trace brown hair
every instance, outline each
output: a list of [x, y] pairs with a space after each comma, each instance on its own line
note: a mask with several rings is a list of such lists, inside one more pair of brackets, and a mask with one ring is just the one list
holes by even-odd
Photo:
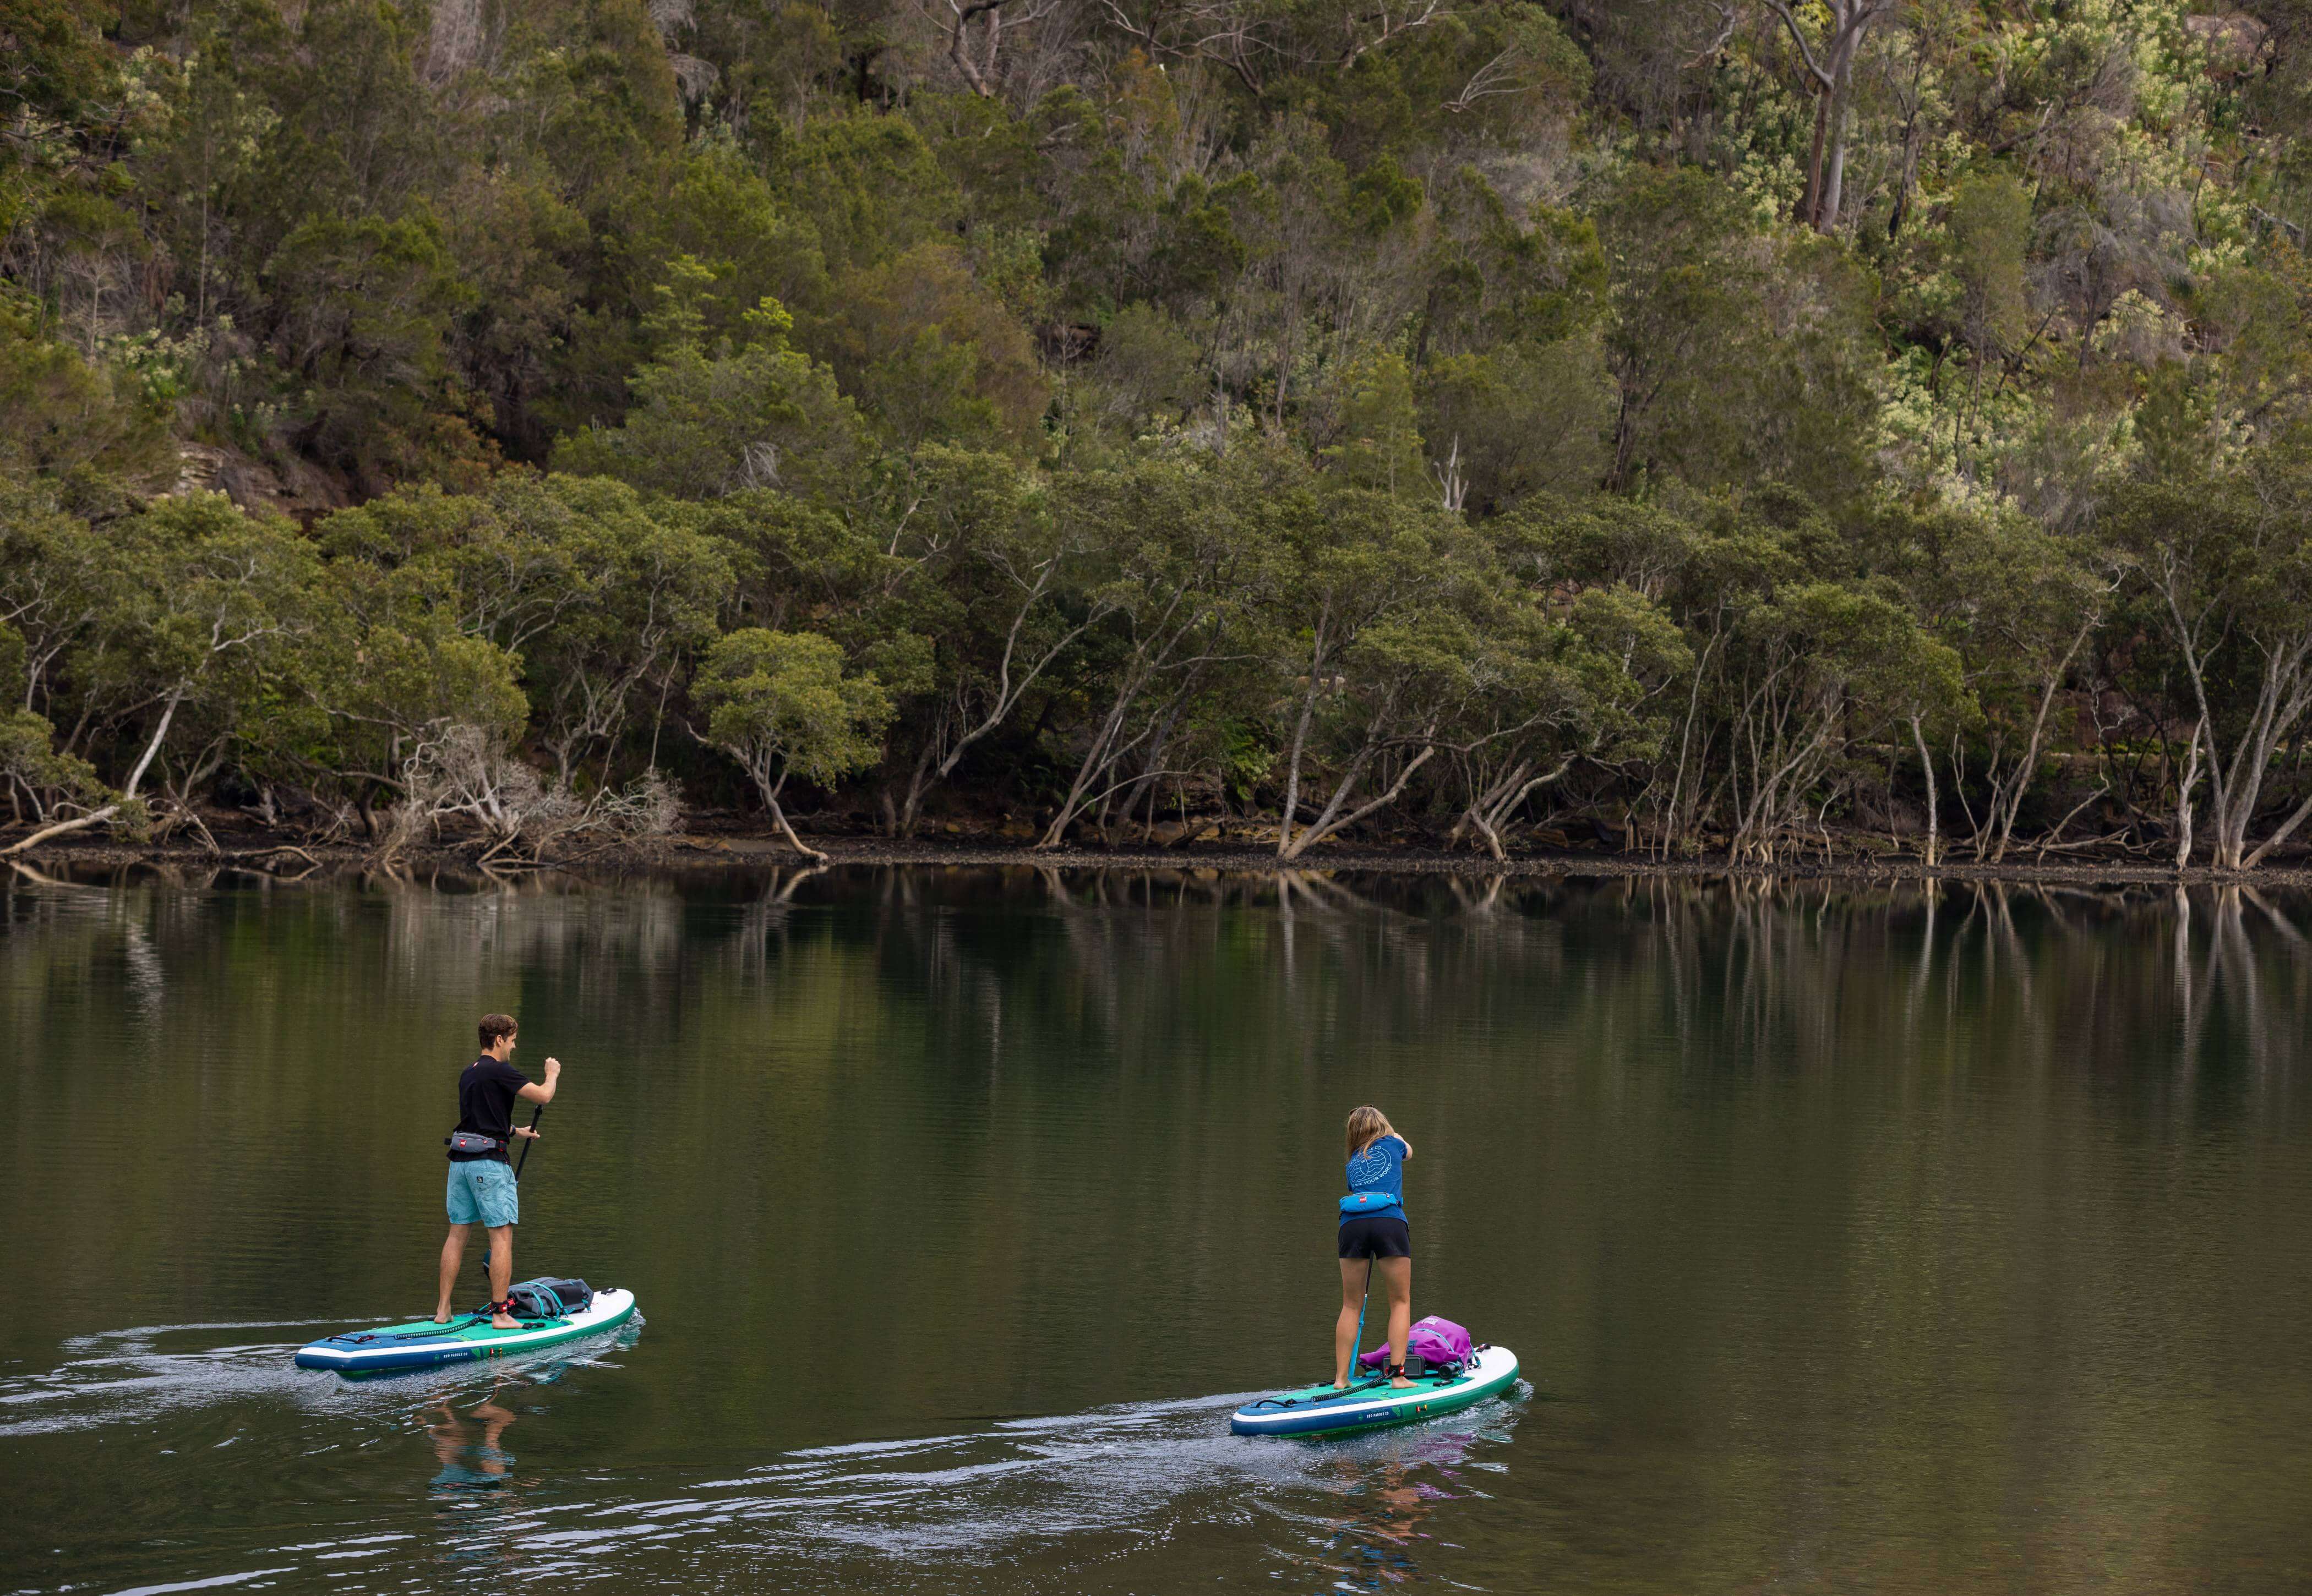
[[501, 1013], [492, 1013], [483, 1016], [478, 1023], [477, 1028], [480, 1045], [486, 1051], [500, 1038], [513, 1036], [518, 1033], [518, 1024], [512, 1016]]
[[1364, 1105], [1353, 1110], [1346, 1121], [1346, 1154], [1353, 1157], [1382, 1136], [1397, 1134], [1386, 1115], [1375, 1106]]

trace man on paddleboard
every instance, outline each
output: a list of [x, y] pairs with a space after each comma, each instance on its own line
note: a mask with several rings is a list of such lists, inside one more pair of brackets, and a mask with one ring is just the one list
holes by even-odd
[[542, 1105], [553, 1101], [561, 1068], [558, 1059], [546, 1059], [544, 1083], [533, 1083], [509, 1062], [518, 1039], [517, 1021], [504, 1014], [489, 1014], [477, 1023], [482, 1053], [462, 1071], [459, 1084], [460, 1121], [450, 1140], [447, 1193], [448, 1234], [441, 1255], [440, 1292], [434, 1322], [446, 1324], [451, 1317], [451, 1300], [470, 1228], [478, 1222], [487, 1233], [493, 1327], [502, 1329], [521, 1328], [508, 1312], [514, 1227], [519, 1218], [518, 1185], [506, 1151], [514, 1138], [536, 1138], [536, 1129], [512, 1126], [512, 1114], [517, 1099]]

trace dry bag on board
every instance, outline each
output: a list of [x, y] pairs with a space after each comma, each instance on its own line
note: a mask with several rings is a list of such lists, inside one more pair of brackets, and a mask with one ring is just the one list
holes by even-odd
[[508, 1294], [513, 1314], [520, 1318], [557, 1319], [582, 1312], [591, 1304], [592, 1291], [582, 1279], [540, 1278], [512, 1286]]

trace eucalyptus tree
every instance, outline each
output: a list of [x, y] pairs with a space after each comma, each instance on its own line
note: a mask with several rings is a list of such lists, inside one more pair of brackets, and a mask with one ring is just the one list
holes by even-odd
[[379, 805], [406, 796], [413, 755], [453, 731], [494, 750], [515, 746], [529, 725], [530, 705], [519, 683], [520, 659], [488, 639], [464, 631], [458, 608], [425, 568], [388, 571], [355, 557], [328, 562], [317, 586], [315, 613], [324, 620], [307, 633], [289, 658], [283, 685], [247, 722], [240, 761], [267, 807], [273, 783], [305, 785], [337, 808], [345, 825], [357, 819], [368, 835], [379, 835]]
[[1077, 523], [1102, 549], [1088, 602], [1105, 607], [1107, 616], [1084, 640], [1091, 662], [1076, 769], [1038, 846], [1056, 847], [1078, 817], [1129, 789], [1135, 798], [1169, 773], [1163, 763], [1186, 711], [1217, 672], [1256, 657], [1255, 615], [1281, 575], [1264, 518], [1239, 513], [1239, 487], [1227, 474], [1168, 459], [1139, 462], [1116, 472], [1083, 474], [1064, 483], [1056, 495], [1055, 516]]
[[[1720, 507], [1709, 527], [1665, 506], [1601, 495], [1582, 496], [1539, 495], [1484, 528], [1487, 539], [1506, 572], [1538, 594], [1571, 595], [1578, 610], [1590, 609], [1599, 636], [1620, 656], [1662, 720], [1660, 738], [1636, 737], [1629, 758], [1648, 773], [1642, 791], [1664, 841], [1694, 841], [1704, 819], [1712, 754], [1722, 744], [1717, 718], [1719, 674], [1736, 616], [1797, 568], [1783, 538]], [[1657, 619], [1677, 632], [1675, 645], [1658, 630]]]
[[[1862, 43], [1872, 26], [1897, 12], [1896, 0], [1821, 0], [1817, 4], [1793, 6], [1786, 0], [1765, 0], [1766, 8], [1783, 24], [1800, 56], [1807, 83], [1815, 98], [1815, 114], [1805, 195], [1798, 219], [1819, 231], [1829, 231], [1838, 222], [1851, 120], [1854, 65]], [[1730, 20], [1734, 7], [1725, 8]]]
[[687, 526], [715, 540], [735, 571], [728, 619], [784, 631], [805, 628], [834, 635], [856, 650], [888, 638], [884, 608], [894, 593], [905, 588], [914, 571], [914, 561], [897, 551], [905, 536], [881, 525], [863, 493], [841, 508], [830, 508], [773, 488], [746, 490], [699, 503], [654, 505], [658, 519]]
[[[0, 786], [6, 793], [11, 821], [21, 824], [29, 819], [48, 835], [53, 815], [60, 807], [78, 807], [86, 824], [97, 824], [118, 812], [117, 804], [105, 805], [106, 789], [89, 762], [55, 750], [52, 727], [43, 717], [17, 709], [0, 714]], [[19, 842], [0, 852], [16, 852], [24, 845]]]
[[13, 664], [6, 685], [10, 698], [27, 712], [44, 711], [53, 717], [60, 691], [59, 667], [68, 650], [85, 639], [121, 597], [116, 543], [85, 519], [57, 507], [55, 494], [34, 486], [0, 484], [0, 623], [12, 628]]
[[1978, 861], [1999, 863], [2012, 847], [2019, 817], [2040, 774], [2049, 744], [2062, 734], [2058, 711], [2089, 643], [2109, 617], [2124, 571], [2119, 558], [2087, 535], [2062, 535], [2013, 512], [2000, 512], [1973, 522], [1951, 543], [1951, 575], [1964, 597], [1951, 629], [1985, 730], [1981, 779], [1988, 793], [1970, 845]]
[[1741, 195], [1700, 170], [1636, 169], [1601, 211], [1600, 224], [1612, 283], [1604, 340], [1606, 366], [1616, 388], [1604, 486], [1627, 492], [1664, 476], [1705, 490], [1733, 484], [1787, 483], [1826, 504], [1852, 497], [1871, 479], [1878, 400], [1868, 369], [1874, 353], [1870, 280], [1832, 242], [1759, 231]]
[[[53, 806], [82, 803], [84, 814], [105, 791], [89, 763], [59, 753], [55, 748], [53, 728], [45, 718], [25, 708], [0, 709], [0, 790], [5, 790], [12, 821], [22, 823], [29, 804], [32, 821], [46, 826]], [[0, 704], [14, 704], [21, 696], [17, 685], [24, 672], [27, 652], [22, 636], [4, 622], [0, 622]]]
[[[1470, 642], [1466, 618], [1455, 612], [1460, 588], [1473, 579], [1468, 536], [1458, 517], [1373, 489], [1330, 487], [1281, 459], [1248, 518], [1257, 518], [1283, 567], [1263, 611], [1274, 648], [1274, 670], [1292, 690], [1279, 708], [1283, 760], [1277, 854], [1287, 859], [1397, 801], [1416, 772], [1438, 754], [1440, 732], [1459, 700], [1476, 687], [1466, 666]], [[1313, 789], [1309, 824], [1300, 829], [1304, 785]]]
[[647, 713], [659, 716], [686, 667], [714, 637], [716, 617], [735, 583], [731, 563], [716, 542], [669, 519], [652, 515], [629, 490], [611, 482], [556, 483], [548, 501], [570, 517], [562, 528], [574, 572], [591, 601], [555, 627], [536, 635], [522, 652], [525, 685], [532, 703], [534, 730], [567, 785], [581, 758], [600, 759], [600, 785], [609, 786], [620, 739]]
[[[107, 528], [105, 557], [95, 569], [108, 585], [103, 609], [63, 655], [62, 670], [75, 722], [66, 737], [66, 748], [90, 747], [107, 736], [118, 743], [121, 798], [134, 801], [157, 763], [177, 773], [171, 784], [180, 802], [219, 769], [233, 745], [242, 716], [263, 696], [297, 638], [311, 627], [311, 597], [318, 558], [293, 525], [280, 518], [246, 516], [221, 493], [162, 501]], [[194, 741], [191, 754], [172, 763], [164, 756], [173, 733]]]
[[1582, 672], [1563, 658], [1563, 629], [1536, 612], [1512, 603], [1492, 608], [1468, 660], [1474, 691], [1459, 702], [1460, 713], [1443, 731], [1450, 789], [1460, 810], [1446, 839], [1449, 849], [1473, 835], [1495, 859], [1506, 859], [1502, 833], [1536, 792], [1559, 781], [1577, 760], [1587, 739], [1581, 733], [1594, 706]]
[[1463, 806], [1448, 841], [1472, 833], [1496, 859], [1504, 858], [1503, 835], [1510, 822], [1539, 790], [1557, 784], [1581, 761], [1604, 768], [1657, 768], [1668, 723], [1660, 701], [1692, 668], [1691, 650], [1675, 620], [1644, 595], [1626, 586], [1586, 589], [1567, 603], [1515, 605], [1487, 628], [1478, 667], [1485, 679], [1451, 751]]
[[1726, 800], [1733, 859], [1771, 864], [1798, 844], [1803, 822], [1826, 811], [1841, 785], [1838, 768], [1852, 749], [1917, 716], [1945, 711], [1961, 694], [1959, 659], [1953, 650], [1928, 635], [1904, 605], [1859, 586], [1813, 580], [1787, 586], [1740, 616], [1728, 667]]
[[894, 712], [889, 697], [871, 674], [848, 672], [842, 646], [824, 636], [749, 628], [725, 634], [709, 649], [693, 685], [692, 696], [710, 717], [701, 737], [729, 755], [748, 773], [774, 823], [795, 850], [818, 860], [828, 857], [800, 840], [780, 802], [786, 782], [795, 774], [823, 789], [834, 787], [845, 775], [873, 764], [880, 754], [880, 736]]
[[950, 778], [971, 751], [1008, 725], [1024, 701], [1083, 637], [1115, 613], [1121, 596], [1098, 587], [1107, 532], [1078, 517], [1055, 515], [1047, 484], [1003, 457], [933, 444], [914, 451], [898, 481], [888, 547], [903, 562], [878, 609], [902, 646], [862, 658], [893, 658], [893, 688], [900, 702], [897, 780], [884, 790], [888, 824], [897, 835], [913, 835], [929, 792]]
[[[1431, 761], [1448, 748], [1452, 728], [1491, 686], [1469, 617], [1441, 595], [1428, 604], [1412, 605], [1366, 627], [1333, 651], [1330, 684], [1313, 703], [1312, 725], [1296, 724], [1285, 803], [1280, 806], [1277, 855], [1290, 861], [1397, 803]], [[1292, 778], [1306, 773], [1310, 779], [1305, 801]]]
[[335, 560], [364, 560], [438, 595], [465, 635], [486, 641], [518, 660], [538, 739], [555, 760], [558, 780], [568, 785], [584, 760], [600, 758], [605, 784], [622, 735], [669, 694], [684, 663], [708, 641], [737, 579], [722, 545], [680, 514], [657, 514], [631, 486], [601, 478], [507, 475], [478, 495], [454, 495], [423, 490], [398, 494], [330, 517], [316, 531]]
[[630, 379], [631, 405], [619, 425], [589, 427], [565, 439], [555, 452], [556, 469], [574, 474], [616, 477], [636, 488], [677, 498], [710, 499], [749, 489], [777, 489], [819, 500], [843, 496], [864, 460], [864, 423], [832, 373], [787, 342], [793, 319], [776, 301], [766, 299], [740, 318], [738, 333], [708, 342], [701, 302], [712, 280], [708, 268], [687, 257], [670, 263], [673, 334], [666, 346]]
[[0, 300], [0, 480], [113, 478], [134, 483], [164, 482], [176, 463], [168, 427], [170, 406], [153, 386], [104, 361], [91, 361], [63, 340], [45, 336], [36, 318]]
[[[1896, 504], [1882, 507], [1858, 529], [1859, 554], [1870, 569], [1899, 588], [1908, 606], [1929, 632], [1957, 651], [1965, 689], [1949, 714], [1937, 714], [1922, 702], [1907, 720], [1928, 798], [1930, 854], [1940, 849], [1940, 807], [1944, 789], [1937, 764], [1949, 765], [1951, 791], [1967, 819], [1966, 844], [1977, 862], [1999, 863], [2011, 847], [2026, 803], [2036, 789], [2049, 748], [2063, 737], [2065, 696], [2086, 671], [2089, 645], [2112, 618], [2123, 567], [2119, 557], [2089, 536], [2058, 533], [2010, 508], [1975, 509]], [[2108, 789], [2104, 783], [2080, 807]], [[1968, 795], [1981, 793], [1980, 810]]]
[[[2178, 808], [2188, 816], [2191, 784], [2203, 764], [2210, 789], [2211, 861], [2218, 869], [2252, 869], [2312, 815], [2312, 796], [2297, 805], [2262, 842], [2251, 846], [2249, 836], [2277, 758], [2297, 735], [2312, 708], [2312, 455], [2301, 437], [2291, 437], [2238, 475], [2197, 481], [2138, 483], [2115, 494], [2098, 522], [2132, 558], [2166, 642], [2179, 661], [2192, 729]], [[2176, 862], [2189, 862], [2188, 833]]]
[[1347, 13], [1308, 0], [1101, 0], [1107, 25], [1155, 58], [1205, 62], [1224, 69], [1257, 97], [1277, 76], [1312, 67], [1345, 74], [1370, 53], [1431, 29], [1442, 32], [1459, 24], [1463, 13], [1476, 10], [1455, 0], [1423, 0]]

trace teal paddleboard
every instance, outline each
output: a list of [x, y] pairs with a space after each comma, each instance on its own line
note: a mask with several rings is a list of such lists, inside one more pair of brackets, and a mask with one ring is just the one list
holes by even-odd
[[462, 1315], [444, 1325], [424, 1321], [348, 1332], [315, 1340], [298, 1350], [294, 1362], [300, 1367], [334, 1370], [349, 1376], [410, 1371], [471, 1362], [498, 1360], [607, 1332], [625, 1324], [635, 1314], [635, 1301], [632, 1292], [615, 1288], [595, 1292], [585, 1309], [558, 1318], [526, 1320], [515, 1330], [493, 1329], [486, 1313]]
[[1385, 1377], [1354, 1382], [1344, 1391], [1328, 1382], [1266, 1396], [1239, 1408], [1231, 1420], [1231, 1432], [1241, 1435], [1309, 1435], [1350, 1433], [1417, 1422], [1458, 1411], [1487, 1399], [1506, 1394], [1518, 1380], [1519, 1362], [1507, 1348], [1489, 1346], [1476, 1349], [1460, 1374], [1416, 1377], [1411, 1389], [1395, 1389]]

